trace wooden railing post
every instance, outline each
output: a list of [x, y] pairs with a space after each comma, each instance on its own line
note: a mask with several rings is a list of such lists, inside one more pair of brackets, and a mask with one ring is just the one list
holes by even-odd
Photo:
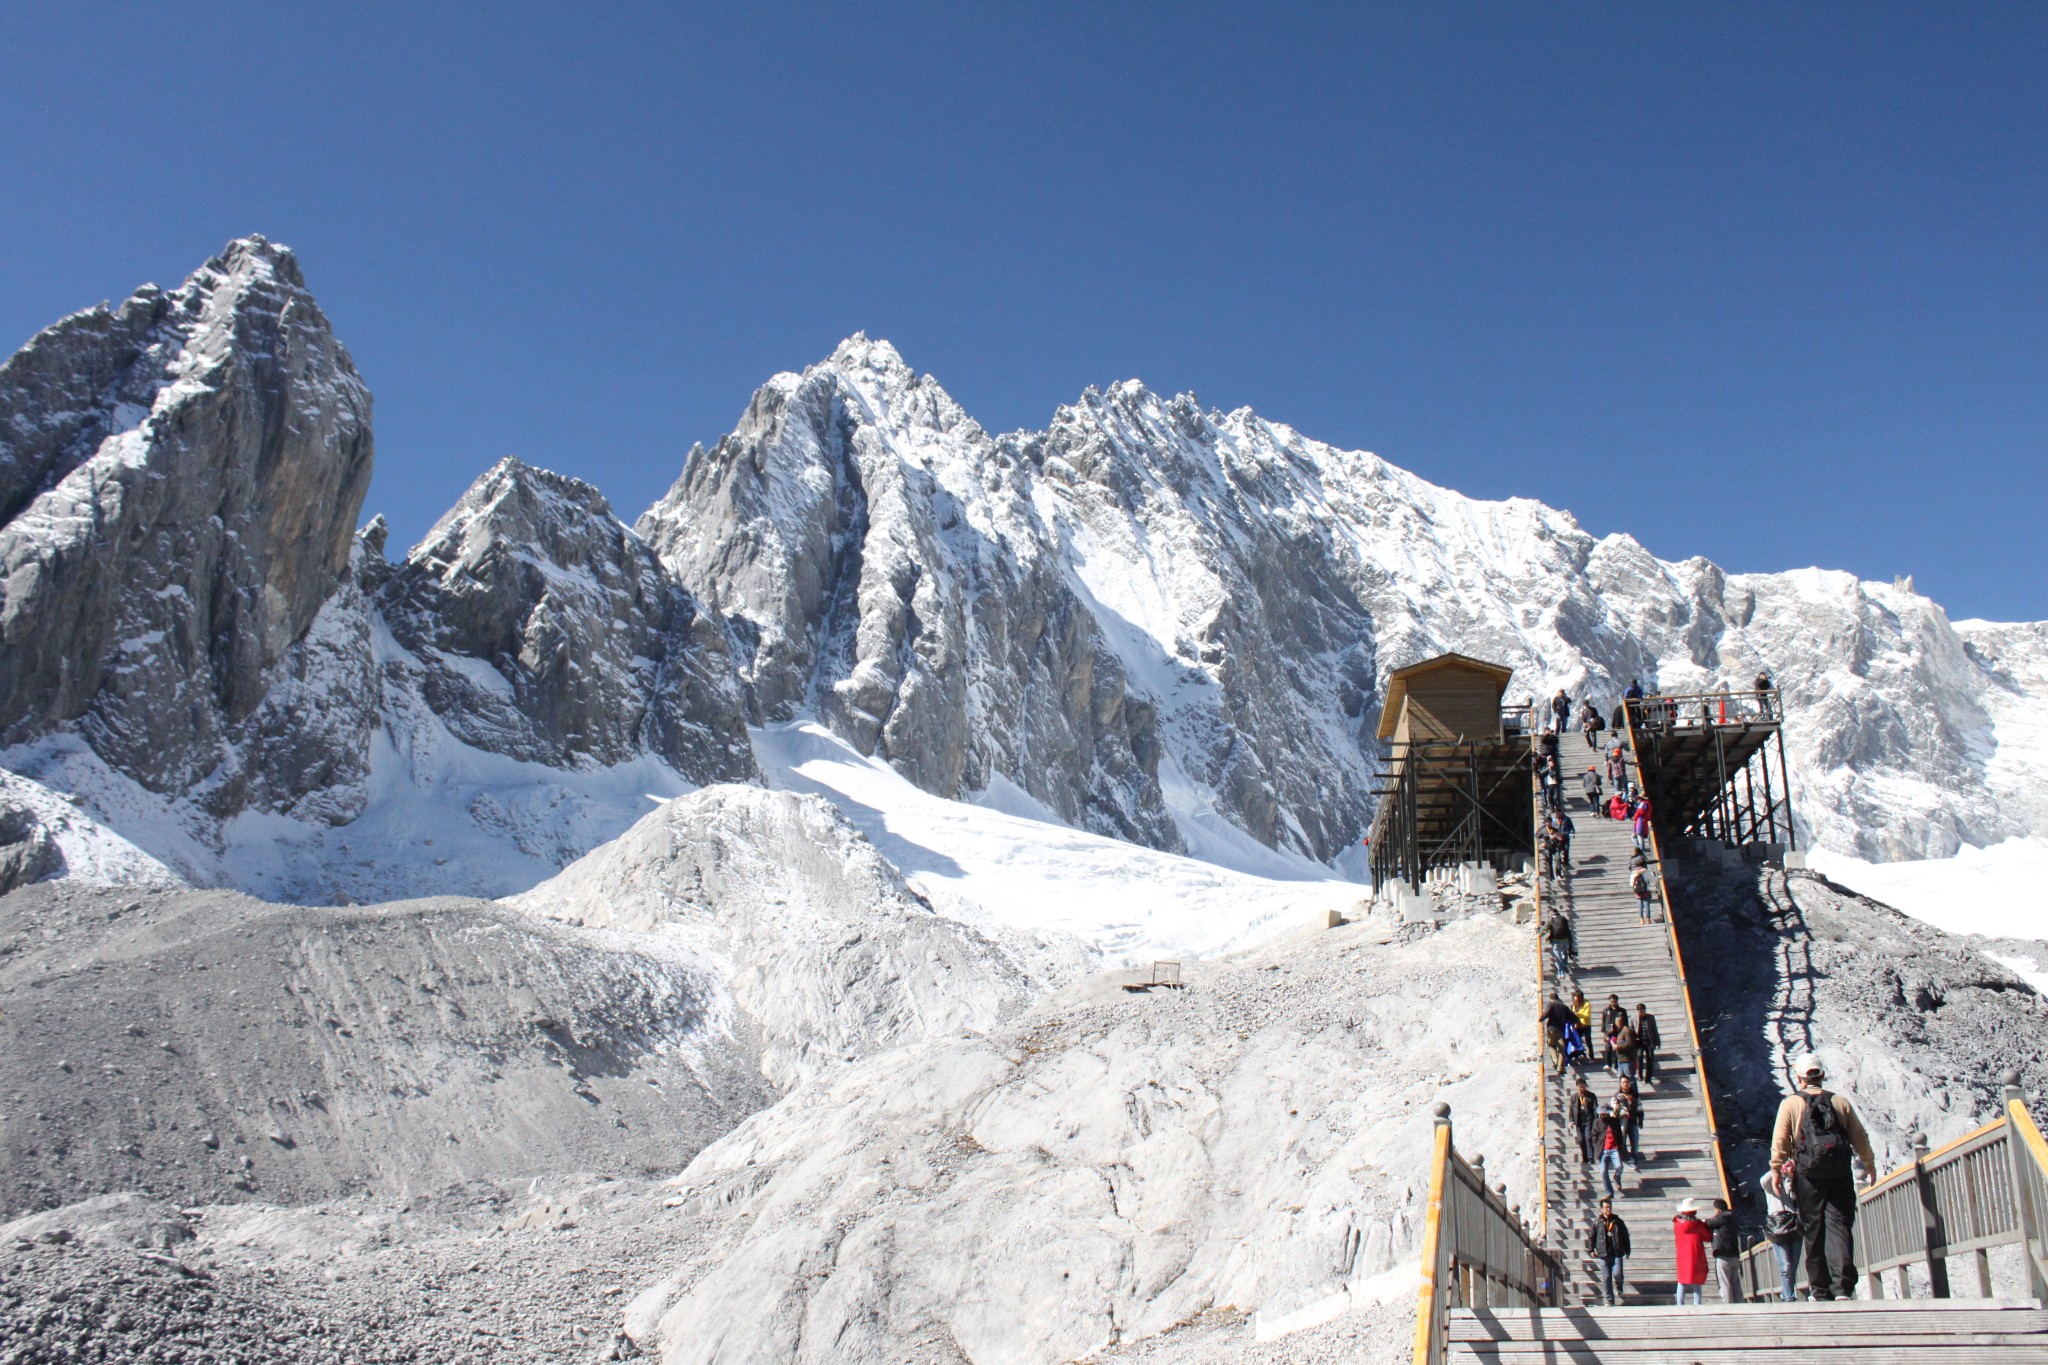
[[2024, 1102], [2019, 1070], [2009, 1068], [2000, 1075], [2007, 1127], [2007, 1154], [2015, 1211], [2030, 1295], [2038, 1300], [2048, 1301], [2048, 1286], [2044, 1281], [2035, 1252], [2036, 1239], [2040, 1236], [2043, 1210], [2034, 1208], [2023, 1163], [2032, 1160], [2014, 1120], [2014, 1109]]
[[[1914, 1177], [1921, 1214], [1923, 1242], [1932, 1298], [1943, 1299], [1951, 1297], [1946, 1260], [1947, 1239], [1945, 1222], [1937, 1206], [1936, 1194], [1925, 1167], [1929, 1145], [1925, 1133], [1916, 1131], [1912, 1136]], [[1902, 1285], [1905, 1281], [1903, 1266], [1901, 1273]]]
[[[1963, 1170], [1963, 1184], [1968, 1208], [1971, 1239], [1981, 1238], [1986, 1233], [1985, 1220], [1978, 1188], [1982, 1162], [1971, 1159]], [[1980, 1298], [1992, 1298], [1993, 1291], [1988, 1250], [1980, 1245], [1973, 1254]]]

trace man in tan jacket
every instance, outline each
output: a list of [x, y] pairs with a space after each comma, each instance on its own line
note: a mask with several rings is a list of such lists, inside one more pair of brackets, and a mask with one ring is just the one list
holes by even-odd
[[1866, 1180], [1875, 1179], [1876, 1164], [1864, 1126], [1847, 1097], [1826, 1091], [1824, 1070], [1818, 1059], [1808, 1054], [1793, 1066], [1801, 1090], [1781, 1101], [1772, 1137], [1772, 1168], [1789, 1175], [1805, 1241], [1809, 1296], [1819, 1301], [1854, 1298], [1857, 1276], [1854, 1260], [1853, 1226], [1856, 1212], [1856, 1189], [1850, 1162], [1851, 1152], [1862, 1163]]

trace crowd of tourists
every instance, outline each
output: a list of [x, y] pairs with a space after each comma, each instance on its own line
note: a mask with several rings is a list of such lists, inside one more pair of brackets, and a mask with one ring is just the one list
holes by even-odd
[[[1600, 1270], [1600, 1301], [1616, 1305], [1624, 1293], [1633, 1236], [1620, 1211], [1643, 1190], [1643, 1086], [1655, 1084], [1662, 1041], [1657, 1020], [1641, 1001], [1632, 1014], [1612, 992], [1598, 1014], [1575, 983], [1567, 1003], [1560, 992], [1579, 977], [1579, 947], [1570, 914], [1552, 907], [1539, 927], [1557, 983], [1541, 1014], [1552, 1073], [1571, 1077], [1563, 1114], [1580, 1162], [1598, 1173], [1602, 1195], [1586, 1248]], [[1853, 1230], [1857, 1203], [1852, 1156], [1870, 1179], [1877, 1169], [1867, 1135], [1851, 1101], [1826, 1089], [1824, 1067], [1810, 1055], [1793, 1065], [1798, 1091], [1782, 1100], [1773, 1131], [1770, 1164], [1758, 1181], [1766, 1206], [1764, 1233], [1776, 1256], [1781, 1300], [1793, 1303], [1802, 1259], [1811, 1301], [1854, 1298], [1856, 1283]], [[1538, 850], [1544, 878], [1571, 895], [1573, 824], [1567, 788], [1574, 779], [1589, 817], [1629, 821], [1633, 847], [1628, 879], [1642, 925], [1657, 923], [1657, 878], [1650, 868], [1652, 805], [1631, 778], [1622, 744], [1602, 747], [1603, 719], [1590, 700], [1576, 708], [1563, 690], [1548, 702], [1549, 720], [1539, 738], [1537, 764], [1543, 799]], [[1711, 1278], [1723, 1303], [1742, 1303], [1738, 1220], [1725, 1199], [1680, 1202], [1671, 1223], [1677, 1305], [1701, 1305]], [[1568, 778], [1560, 761], [1558, 736], [1575, 721], [1602, 762]], [[1681, 723], [1632, 682], [1623, 701], [1655, 725]], [[1701, 722], [1727, 724], [1731, 717], [1725, 688], [1702, 705]], [[1605, 1097], [1596, 1091], [1591, 1077], [1602, 1070], [1612, 1085]], [[1768, 674], [1755, 683], [1759, 698], [1773, 688]]]
[[[1826, 1089], [1825, 1067], [1810, 1055], [1794, 1065], [1800, 1089], [1782, 1101], [1774, 1124], [1770, 1163], [1758, 1182], [1768, 1209], [1763, 1230], [1777, 1261], [1780, 1301], [1794, 1303], [1802, 1252], [1810, 1301], [1823, 1302], [1854, 1298], [1856, 1284], [1853, 1232], [1858, 1199], [1851, 1160], [1861, 1163], [1866, 1179], [1874, 1178], [1877, 1166], [1867, 1133], [1851, 1101]], [[1608, 1306], [1620, 1303], [1626, 1288], [1626, 1264], [1632, 1253], [1632, 1236], [1614, 1201], [1623, 1192], [1615, 1175], [1634, 1152], [1640, 1121], [1638, 1099], [1625, 1101], [1619, 1091], [1611, 1107], [1601, 1108], [1582, 1074], [1567, 1107], [1583, 1160], [1599, 1160], [1604, 1192], [1587, 1240], [1587, 1251], [1599, 1268], [1599, 1299]], [[1723, 1304], [1743, 1303], [1737, 1218], [1725, 1200], [1716, 1197], [1706, 1209], [1697, 1198], [1680, 1202], [1672, 1222], [1675, 1304], [1702, 1305], [1710, 1274]]]

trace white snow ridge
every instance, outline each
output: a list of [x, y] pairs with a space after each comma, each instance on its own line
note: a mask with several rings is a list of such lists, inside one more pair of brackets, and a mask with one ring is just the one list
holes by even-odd
[[1898, 899], [1921, 924], [1794, 866], [1688, 867], [1675, 900], [1726, 1148], [1750, 1151], [1778, 1096], [1772, 1065], [1796, 1036], [1838, 1059], [1884, 1153], [1978, 1123], [2006, 1066], [2045, 1081], [2043, 975], [2038, 869], [2048, 815], [2048, 624], [1956, 623], [1912, 589], [1815, 569], [1733, 576], [1700, 559], [1671, 564], [1534, 501], [1480, 502], [1262, 418], [1123, 383], [1087, 392], [1039, 431], [991, 435], [887, 343], [862, 336], [759, 389], [731, 434], [689, 453], [670, 492], [629, 526], [590, 485], [508, 458], [485, 472], [416, 547], [390, 559], [381, 517], [356, 532], [370, 461], [369, 396], [285, 247], [249, 238], [184, 283], [61, 320], [0, 368], [0, 1019], [0, 1221], [15, 1267], [0, 1298], [0, 1341], [35, 1333], [53, 1359], [814, 1362], [1004, 1365], [1405, 1359], [1434, 1105], [1522, 1208], [1538, 1203], [1535, 946], [1513, 910], [1526, 881], [1440, 925], [1373, 917], [1359, 853], [1386, 755], [1375, 729], [1389, 671], [1449, 649], [1512, 665], [1518, 693], [1708, 688], [1770, 672], [1783, 692], [1799, 834], [1822, 872]]

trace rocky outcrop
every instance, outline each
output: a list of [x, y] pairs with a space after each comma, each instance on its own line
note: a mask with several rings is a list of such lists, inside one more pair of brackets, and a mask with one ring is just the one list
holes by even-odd
[[[387, 562], [382, 518], [352, 535], [371, 471], [370, 398], [286, 249], [253, 237], [234, 243], [172, 293], [147, 287], [116, 309], [95, 309], [58, 322], [0, 368], [0, 747], [11, 770], [135, 840], [134, 857], [87, 858], [93, 868], [174, 866], [196, 882], [233, 881], [324, 901], [356, 884], [327, 863], [378, 871], [345, 837], [326, 852], [317, 830], [354, 823], [368, 809], [378, 755], [386, 766], [380, 792], [469, 810], [479, 828], [556, 867], [624, 829], [656, 797], [699, 783], [756, 776], [724, 625], [702, 609], [588, 485], [508, 461], [488, 473], [400, 565]], [[502, 868], [455, 868], [439, 853], [426, 879], [443, 890], [506, 889]], [[478, 772], [462, 746], [539, 768]], [[292, 817], [292, 825], [244, 822], [244, 852], [232, 827], [243, 815]], [[296, 842], [296, 858], [265, 852]]]
[[181, 795], [206, 785], [209, 799], [231, 809], [256, 785], [285, 807], [359, 771], [301, 763], [296, 742], [276, 743], [275, 715], [261, 714], [273, 689], [316, 668], [302, 650], [309, 628], [346, 578], [352, 531], [371, 473], [370, 397], [286, 249], [254, 238], [236, 242], [173, 293], [145, 288], [116, 310], [96, 309], [58, 323], [0, 368], [0, 683], [0, 744], [26, 740], [72, 725], [110, 765], [156, 792]]
[[613, 516], [603, 496], [585, 483], [506, 459], [481, 478], [394, 570], [378, 570], [377, 606], [393, 634], [418, 662], [417, 688], [453, 733], [476, 748], [558, 768], [609, 766], [651, 751], [696, 781], [741, 780], [755, 775], [742, 704], [722, 628], [663, 570], [650, 548]]
[[[315, 853], [302, 827], [345, 827], [370, 809], [462, 809], [525, 857], [558, 866], [628, 827], [653, 797], [756, 774], [744, 726], [812, 716], [935, 795], [969, 799], [1013, 785], [1074, 826], [1163, 849], [1258, 861], [1246, 840], [1342, 866], [1372, 816], [1378, 709], [1389, 670], [1452, 648], [1511, 665], [1517, 691], [1615, 697], [1632, 677], [1669, 691], [1737, 684], [1770, 670], [1789, 704], [1792, 789], [1807, 840], [1869, 857], [1930, 856], [2048, 827], [2037, 714], [2048, 697], [2048, 638], [2038, 626], [1957, 625], [1913, 589], [1817, 571], [1731, 576], [1705, 560], [1665, 563], [1625, 536], [1598, 538], [1542, 503], [1468, 500], [1364, 453], [1334, 449], [1248, 411], [1223, 413], [1128, 382], [1088, 392], [1040, 431], [993, 438], [886, 343], [855, 336], [821, 364], [764, 385], [731, 436], [691, 454], [671, 491], [629, 530], [590, 486], [509, 461], [488, 472], [408, 556], [390, 563], [381, 518], [351, 539], [370, 469], [369, 397], [285, 249], [254, 238], [236, 242], [184, 284], [63, 319], [0, 368], [0, 743], [7, 765], [136, 843], [142, 865], [294, 895], [385, 893], [406, 876], [339, 838]], [[442, 829], [417, 841], [437, 890], [508, 889], [500, 868], [468, 880]], [[244, 814], [293, 816], [293, 827], [244, 823], [257, 844], [296, 839], [303, 856], [238, 871], [230, 824]]]
[[32, 812], [16, 808], [0, 809], [0, 896], [61, 871], [63, 864], [62, 855], [51, 833]]

